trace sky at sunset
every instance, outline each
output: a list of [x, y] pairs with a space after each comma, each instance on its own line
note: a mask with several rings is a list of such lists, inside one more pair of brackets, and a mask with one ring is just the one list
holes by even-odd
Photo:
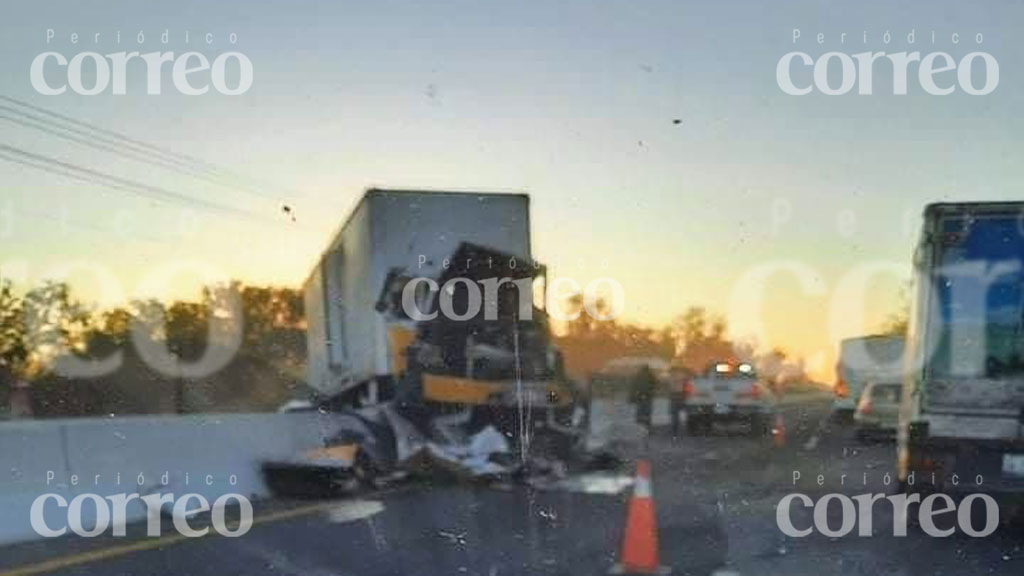
[[[0, 99], [0, 143], [178, 193], [196, 201], [161, 201], [0, 160], [0, 267], [6, 276], [32, 283], [63, 264], [85, 262], [109, 272], [119, 290], [106, 290], [80, 273], [76, 290], [102, 306], [134, 296], [153, 271], [177, 261], [197, 261], [247, 282], [298, 286], [363, 190], [371, 186], [529, 192], [535, 255], [556, 274], [584, 282], [603, 275], [617, 279], [626, 291], [625, 321], [661, 325], [694, 304], [727, 316], [740, 279], [758, 266], [795, 263], [814, 274], [814, 282], [802, 288], [792, 274], [773, 275], [761, 304], [762, 343], [806, 357], [815, 375], [830, 380], [836, 339], [875, 329], [898, 306], [924, 205], [932, 201], [1022, 199], [1022, 104], [1020, 7], [997, 8], [996, 3], [938, 2], [926, 9], [893, 6], [892, 2], [799, 2], [773, 10], [774, 3], [598, 2], [281, 2], [263, 6], [242, 2], [170, 2], [142, 8], [130, 2], [106, 2], [72, 12], [45, 2], [5, 4], [0, 22], [0, 94], [214, 164], [237, 175], [230, 188], [80, 145], [4, 120], [9, 103]], [[999, 88], [988, 96], [884, 93], [891, 81], [878, 77], [873, 96], [787, 96], [776, 84], [776, 62], [788, 51], [905, 51], [911, 29], [921, 52], [985, 50], [1001, 63]], [[145, 72], [130, 74], [126, 96], [38, 95], [28, 80], [31, 61], [41, 52], [189, 51], [190, 47], [209, 55], [237, 49], [252, 61], [255, 81], [246, 95], [145, 95]], [[863, 308], [836, 296], [839, 281], [860, 267], [877, 265], [896, 272], [870, 283]], [[748, 316], [732, 322], [732, 333], [741, 338], [755, 329]], [[951, 32], [972, 40], [951, 45]], [[208, 47], [197, 39], [209, 32], [215, 37]], [[840, 46], [841, 31], [855, 38]]]

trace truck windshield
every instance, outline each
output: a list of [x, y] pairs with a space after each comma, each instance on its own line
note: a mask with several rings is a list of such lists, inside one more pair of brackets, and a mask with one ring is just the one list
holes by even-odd
[[939, 321], [936, 327], [936, 348], [932, 357], [931, 370], [934, 376], [992, 377], [1024, 373], [1022, 326], [1024, 319], [1024, 299], [1022, 263], [1024, 256], [1024, 225], [1018, 216], [951, 218], [943, 220], [934, 286], [936, 292]]

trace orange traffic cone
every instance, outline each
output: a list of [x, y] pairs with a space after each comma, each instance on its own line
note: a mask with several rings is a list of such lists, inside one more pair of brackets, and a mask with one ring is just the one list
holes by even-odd
[[651, 488], [651, 473], [649, 461], [639, 459], [638, 463], [633, 495], [629, 502], [625, 533], [623, 539], [620, 563], [612, 567], [611, 574], [670, 574], [668, 567], [660, 566], [656, 517]]
[[784, 447], [786, 440], [786, 434], [785, 423], [782, 415], [777, 413], [772, 431], [773, 439], [773, 443], [775, 447]]

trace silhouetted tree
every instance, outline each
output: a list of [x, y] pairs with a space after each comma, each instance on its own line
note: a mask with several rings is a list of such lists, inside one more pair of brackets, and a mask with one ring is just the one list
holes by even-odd
[[[43, 285], [33, 291], [28, 315], [21, 313], [22, 300], [0, 297], [0, 327], [7, 316], [17, 329], [20, 319], [28, 318], [37, 329], [35, 339], [0, 338], [0, 347], [7, 341], [25, 341], [29, 357], [34, 351], [31, 345], [41, 345], [41, 359], [59, 352], [97, 360], [120, 354], [121, 362], [114, 372], [95, 377], [65, 377], [47, 370], [44, 362], [32, 382], [36, 413], [41, 416], [76, 416], [92, 414], [197, 411], [272, 410], [292, 396], [292, 392], [301, 380], [306, 351], [301, 291], [287, 288], [247, 286], [235, 283], [205, 288], [199, 301], [173, 301], [141, 300], [92, 314], [74, 300], [66, 286]], [[184, 362], [195, 362], [213, 346], [223, 346], [240, 332], [243, 343], [227, 365], [214, 374], [188, 380], [162, 373], [147, 363], [138, 353], [140, 337], [143, 346], [164, 348]], [[26, 330], [13, 330], [13, 334], [25, 334]]]
[[23, 372], [29, 353], [26, 341], [24, 321], [22, 306], [22, 300], [15, 295], [9, 282], [5, 280], [0, 280], [0, 368], [8, 374], [8, 378]]
[[905, 285], [900, 289], [899, 299], [899, 303], [896, 310], [889, 315], [882, 325], [881, 332], [887, 335], [902, 336], [906, 335], [909, 326], [910, 308], [909, 292], [910, 288], [909, 285]]
[[690, 307], [672, 323], [672, 332], [676, 339], [676, 349], [680, 351], [676, 363], [696, 373], [700, 373], [711, 363], [717, 361], [737, 361], [739, 347], [726, 338], [726, 323], [719, 317], [709, 315], [704, 307]]

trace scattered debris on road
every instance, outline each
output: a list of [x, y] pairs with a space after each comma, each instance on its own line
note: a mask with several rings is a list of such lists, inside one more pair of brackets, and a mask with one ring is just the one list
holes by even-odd
[[587, 434], [575, 427], [542, 427], [527, 436], [528, 450], [520, 451], [523, 436], [506, 431], [469, 410], [454, 414], [433, 414], [422, 409], [386, 403], [372, 408], [353, 409], [322, 416], [330, 432], [324, 435], [324, 444], [290, 458], [262, 463], [264, 476], [271, 491], [278, 496], [322, 496], [349, 493], [360, 486], [379, 486], [408, 478], [436, 482], [464, 483], [525, 484], [539, 489], [612, 494], [621, 492], [632, 480], [613, 473], [647, 440], [647, 429], [640, 425], [610, 427], [597, 434]]

